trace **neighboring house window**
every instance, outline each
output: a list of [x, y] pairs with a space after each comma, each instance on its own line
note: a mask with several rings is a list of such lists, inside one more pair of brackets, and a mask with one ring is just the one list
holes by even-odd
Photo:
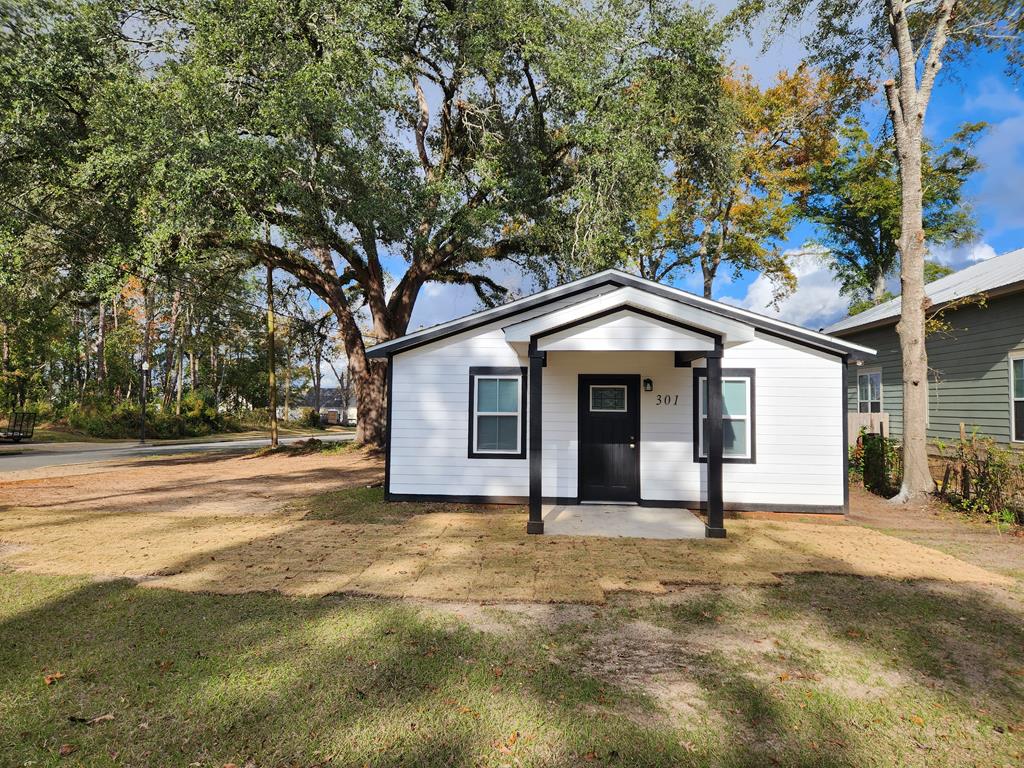
[[[722, 369], [723, 461], [730, 463], [755, 463], [756, 454], [755, 441], [755, 375], [753, 369]], [[695, 380], [697, 387], [697, 399], [695, 405], [695, 433], [698, 439], [695, 443], [695, 461], [707, 462], [708, 441], [707, 418], [708, 402], [707, 375], [705, 369], [695, 369]]]
[[526, 368], [505, 368], [479, 367], [470, 369], [469, 406], [469, 458], [525, 458], [525, 435]]
[[881, 371], [865, 371], [858, 373], [857, 381], [858, 409], [859, 413], [882, 413], [882, 396]]
[[1024, 354], [1020, 357], [1011, 357], [1011, 412], [1012, 436], [1014, 441], [1024, 441]]

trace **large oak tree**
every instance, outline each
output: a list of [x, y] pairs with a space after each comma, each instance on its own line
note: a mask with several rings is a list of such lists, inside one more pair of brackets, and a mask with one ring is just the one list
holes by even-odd
[[125, 151], [149, 156], [147, 215], [155, 217], [150, 247], [185, 260], [226, 248], [288, 272], [325, 302], [337, 317], [359, 402], [361, 441], [380, 443], [384, 429], [385, 362], [366, 359], [365, 346], [406, 333], [420, 291], [427, 282], [472, 285], [486, 302], [499, 299], [504, 290], [487, 276], [488, 265], [509, 258], [547, 274], [558, 271], [558, 256], [597, 253], [620, 242], [640, 185], [648, 185], [658, 172], [667, 126], [703, 120], [702, 105], [715, 99], [720, 38], [704, 15], [674, 3], [631, 0], [609, 4], [545, 0], [426, 0], [421, 3], [314, 0], [207, 3], [184, 0], [142, 7], [133, 19], [140, 46], [158, 46], [151, 76], [124, 93], [118, 111], [133, 124], [121, 129]]

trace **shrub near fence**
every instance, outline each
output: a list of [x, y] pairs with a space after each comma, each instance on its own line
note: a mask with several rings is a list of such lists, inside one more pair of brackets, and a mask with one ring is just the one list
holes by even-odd
[[938, 446], [945, 463], [940, 489], [940, 494], [953, 505], [969, 513], [982, 515], [996, 523], [1024, 525], [1024, 465], [1018, 452], [1000, 446], [990, 438], [973, 434], [969, 437], [962, 435], [959, 441], [949, 446], [940, 442]]
[[865, 434], [858, 439], [862, 446], [863, 481], [865, 488], [879, 495], [892, 496], [898, 491], [902, 481], [902, 449], [900, 443], [881, 434]]

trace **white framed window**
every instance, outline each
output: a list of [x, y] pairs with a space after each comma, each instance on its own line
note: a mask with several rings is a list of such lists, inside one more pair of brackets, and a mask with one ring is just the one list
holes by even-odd
[[591, 385], [589, 389], [590, 393], [590, 412], [627, 412], [627, 387], [623, 385]]
[[470, 397], [469, 458], [525, 458], [525, 426], [526, 368], [470, 368]]
[[[755, 463], [756, 456], [755, 441], [755, 378], [753, 369], [724, 369], [722, 377], [723, 461], [731, 463]], [[696, 460], [702, 462], [707, 461], [708, 445], [707, 416], [708, 408], [707, 370], [697, 369], [695, 373], [697, 389], [697, 399], [695, 405]]]
[[857, 393], [858, 413], [882, 413], [882, 382], [880, 370], [857, 371]]
[[1024, 351], [1012, 353], [1010, 359], [1010, 406], [1011, 440], [1015, 442], [1024, 442]]

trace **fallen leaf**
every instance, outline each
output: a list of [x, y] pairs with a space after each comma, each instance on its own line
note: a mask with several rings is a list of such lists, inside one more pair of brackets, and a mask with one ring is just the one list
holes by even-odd
[[920, 726], [924, 726], [925, 722], [922, 717], [916, 715], [912, 715], [909, 719], [913, 724]]
[[58, 752], [59, 756], [68, 756], [77, 751], [77, 747], [71, 744], [65, 743], [60, 746]]
[[61, 672], [57, 672], [43, 676], [45, 685], [49, 686], [58, 680], [63, 679], [65, 675]]

